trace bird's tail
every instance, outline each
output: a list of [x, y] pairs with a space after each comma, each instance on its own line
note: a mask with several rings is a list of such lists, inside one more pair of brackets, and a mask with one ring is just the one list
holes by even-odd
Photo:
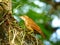
[[41, 31], [38, 32], [42, 35], [43, 38], [46, 38], [43, 32]]

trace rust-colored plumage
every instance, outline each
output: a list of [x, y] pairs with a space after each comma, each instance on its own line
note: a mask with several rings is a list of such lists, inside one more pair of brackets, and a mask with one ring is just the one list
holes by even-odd
[[45, 37], [45, 36], [40, 28], [32, 19], [25, 15], [24, 16], [20, 16], [21, 19], [25, 21], [24, 22], [26, 26], [29, 30], [35, 30], [36, 31], [43, 36], [44, 39]]

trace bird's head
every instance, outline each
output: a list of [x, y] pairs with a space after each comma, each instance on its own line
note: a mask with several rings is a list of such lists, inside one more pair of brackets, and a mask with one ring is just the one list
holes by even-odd
[[20, 16], [21, 19], [25, 21], [26, 21], [27, 18], [28, 20], [28, 16], [24, 15], [25, 16]]

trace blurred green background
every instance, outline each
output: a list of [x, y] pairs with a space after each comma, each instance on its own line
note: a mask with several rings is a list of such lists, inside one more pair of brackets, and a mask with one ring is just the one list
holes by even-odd
[[12, 0], [12, 10], [13, 8], [12, 12], [13, 10], [13, 15], [14, 17], [17, 21], [17, 23], [18, 21], [20, 25], [22, 22], [20, 18], [19, 17], [19, 16], [24, 15], [26, 15], [33, 19], [37, 24], [38, 25], [39, 25], [46, 36], [47, 39], [43, 41], [45, 45], [59, 45], [60, 41], [60, 32], [59, 34], [60, 30], [60, 0]]

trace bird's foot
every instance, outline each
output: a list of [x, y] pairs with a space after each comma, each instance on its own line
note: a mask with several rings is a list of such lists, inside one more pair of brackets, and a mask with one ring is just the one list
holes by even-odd
[[27, 33], [30, 34], [34, 33], [34, 31], [30, 31], [30, 32]]

